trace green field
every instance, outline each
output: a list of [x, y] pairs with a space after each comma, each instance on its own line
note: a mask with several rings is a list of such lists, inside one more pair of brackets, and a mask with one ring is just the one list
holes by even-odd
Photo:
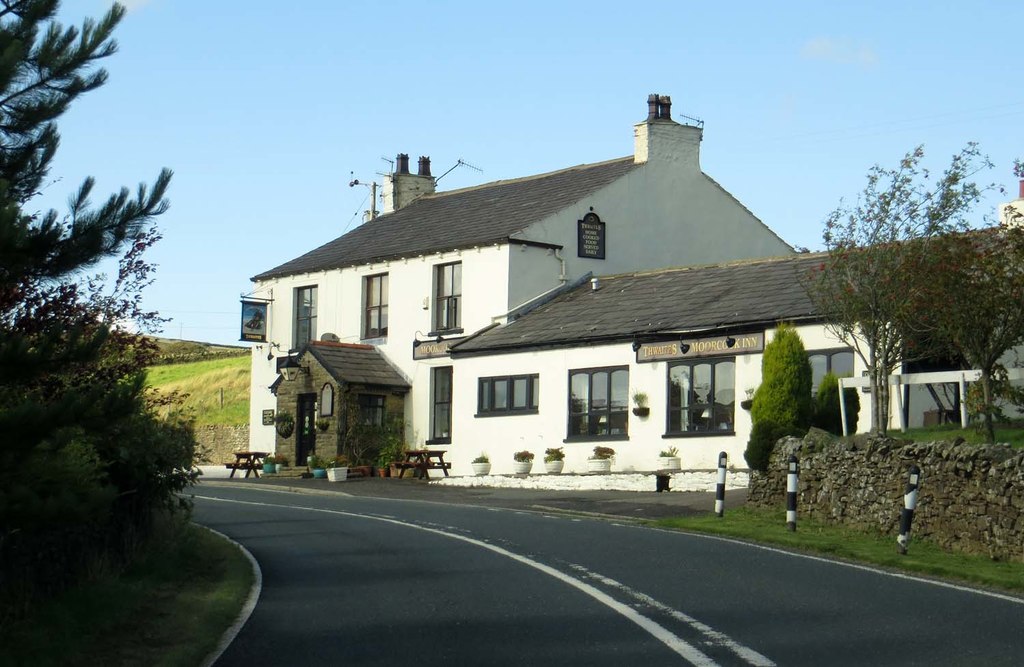
[[180, 405], [195, 418], [196, 425], [243, 425], [249, 422], [249, 409], [250, 355], [243, 355], [200, 361], [154, 366], [148, 369], [147, 384], [162, 394], [178, 392], [186, 397]]
[[[898, 429], [889, 431], [890, 438], [907, 439], [919, 442], [929, 442], [943, 440], [951, 441], [959, 437], [969, 444], [981, 444], [985, 442], [985, 438], [981, 431], [971, 426], [966, 429], [962, 429], [959, 424], [946, 424], [935, 426], [911, 429], [902, 433]], [[1016, 448], [1024, 448], [1024, 430], [1019, 423], [998, 425], [996, 431], [996, 443], [1008, 444]]]

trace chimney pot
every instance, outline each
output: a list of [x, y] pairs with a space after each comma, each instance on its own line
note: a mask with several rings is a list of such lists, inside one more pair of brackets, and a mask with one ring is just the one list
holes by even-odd
[[659, 110], [659, 96], [656, 94], [650, 94], [648, 97], [648, 121], [658, 118]]
[[418, 164], [418, 176], [424, 176], [429, 177], [431, 176], [430, 169], [430, 160], [429, 156], [420, 156]]
[[396, 173], [401, 174], [409, 174], [409, 158], [408, 154], [401, 153], [396, 156]]
[[596, 291], [600, 289], [600, 283], [599, 278], [595, 277], [592, 277], [590, 283], [591, 281], [591, 285], [592, 291]]
[[659, 113], [659, 117], [666, 120], [671, 120], [671, 100], [670, 96], [660, 96]]

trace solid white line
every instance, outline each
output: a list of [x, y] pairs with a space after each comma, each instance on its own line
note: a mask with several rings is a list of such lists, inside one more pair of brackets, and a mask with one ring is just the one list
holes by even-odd
[[544, 564], [480, 540], [461, 535], [398, 520], [337, 510], [303, 507], [277, 505], [269, 503], [218, 498], [202, 496], [194, 496], [207, 500], [230, 503], [317, 512], [380, 521], [427, 532], [462, 541], [506, 557], [542, 572], [571, 586], [594, 599], [637, 625], [696, 667], [715, 667], [719, 664], [695, 647], [662, 626], [626, 605], [619, 602], [600, 590], [576, 578]]
[[216, 648], [202, 663], [200, 667], [211, 667], [220, 657], [233, 641], [252, 613], [255, 608], [262, 589], [262, 571], [254, 556], [241, 544], [220, 532], [200, 524], [195, 524], [234, 544], [248, 560], [253, 570], [254, 578], [249, 594], [234, 623], [226, 630]]
[[762, 550], [770, 552], [858, 570], [889, 577], [906, 580], [988, 597], [1017, 604], [1024, 605], [1024, 598], [999, 593], [943, 581], [895, 572], [855, 563], [811, 555], [731, 538], [687, 531], [658, 528], [652, 528], [662, 532], [730, 543]]

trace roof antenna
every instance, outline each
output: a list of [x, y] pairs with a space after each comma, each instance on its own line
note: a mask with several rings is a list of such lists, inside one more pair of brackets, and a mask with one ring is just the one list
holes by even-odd
[[456, 164], [445, 172], [436, 178], [435, 179], [435, 184], [441, 180], [442, 178], [455, 169], [460, 166], [465, 166], [475, 170], [479, 172], [483, 173], [482, 169], [464, 161], [463, 159], [459, 158]]
[[[376, 200], [378, 184], [373, 181], [366, 183], [359, 181], [358, 179], [352, 178], [349, 183], [349, 187], [354, 187], [358, 185], [364, 185], [370, 189], [370, 195], [371, 207], [369, 211], [369, 220], [372, 220], [376, 218], [378, 214], [376, 207]], [[350, 172], [350, 176], [354, 176], [354, 172]]]

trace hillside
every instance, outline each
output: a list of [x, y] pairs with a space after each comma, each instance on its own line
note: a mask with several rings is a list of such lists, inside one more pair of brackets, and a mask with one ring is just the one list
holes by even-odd
[[147, 374], [147, 384], [163, 394], [177, 392], [187, 395], [182, 405], [195, 419], [196, 425], [243, 425], [249, 422], [249, 399], [250, 357], [247, 349], [181, 341], [158, 341], [161, 347], [163, 364], [150, 367]]

